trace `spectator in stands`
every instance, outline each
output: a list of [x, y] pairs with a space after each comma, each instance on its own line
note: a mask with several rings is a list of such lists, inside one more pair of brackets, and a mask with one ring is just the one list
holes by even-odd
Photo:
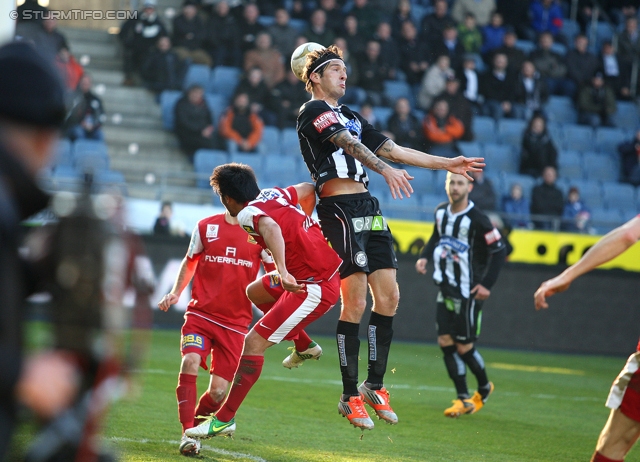
[[275, 12], [275, 20], [273, 25], [269, 26], [268, 31], [272, 38], [273, 47], [279, 51], [284, 59], [290, 59], [291, 55], [295, 48], [294, 45], [296, 39], [298, 35], [298, 31], [290, 24], [290, 17], [286, 8], [278, 8]]
[[73, 141], [80, 139], [104, 140], [104, 135], [102, 129], [103, 118], [105, 118], [102, 100], [94, 94], [91, 90], [92, 81], [90, 75], [85, 73], [80, 79], [78, 86], [72, 97], [66, 125], [66, 129], [67, 137]]
[[212, 58], [214, 66], [226, 66], [239, 67], [242, 65], [243, 53], [240, 45], [241, 41], [239, 22], [235, 18], [230, 12], [229, 4], [226, 0], [221, 0], [215, 4], [215, 9], [208, 21], [206, 26], [207, 34], [204, 44], [205, 49]]
[[504, 41], [504, 37], [507, 29], [504, 25], [502, 14], [496, 11], [494, 11], [491, 15], [490, 23], [481, 28], [482, 38], [482, 45], [480, 53], [484, 56], [502, 46]]
[[579, 188], [573, 186], [569, 189], [562, 217], [563, 219], [561, 229], [565, 231], [576, 232], [583, 232], [587, 231], [589, 221], [591, 214], [589, 209], [580, 198]]
[[272, 42], [271, 37], [268, 32], [264, 31], [257, 34], [255, 42], [255, 48], [247, 51], [244, 56], [244, 68], [245, 72], [256, 67], [262, 70], [264, 81], [270, 90], [284, 80], [285, 73], [284, 58], [278, 50], [272, 47]]
[[[404, 73], [407, 82], [412, 88], [416, 94], [425, 72], [429, 66], [429, 50], [426, 44], [418, 40], [416, 26], [410, 21], [405, 21], [401, 27], [401, 36], [399, 40], [399, 68]], [[352, 75], [348, 74], [350, 79]]]
[[380, 20], [379, 10], [369, 4], [369, 0], [354, 0], [353, 5], [349, 13], [357, 18], [360, 32], [366, 37], [370, 37], [373, 35]]
[[258, 34], [266, 29], [258, 20], [260, 15], [260, 11], [256, 3], [247, 3], [244, 7], [242, 17], [239, 22], [240, 45], [240, 49], [243, 55], [249, 50], [254, 48]]
[[512, 72], [516, 73], [520, 71], [522, 67], [522, 63], [528, 58], [525, 52], [516, 46], [517, 36], [513, 28], [507, 27], [504, 34], [502, 45], [495, 49], [483, 55], [484, 61], [490, 65], [493, 61], [495, 54], [501, 53], [508, 57], [508, 67]]
[[333, 31], [327, 26], [326, 15], [325, 11], [321, 9], [316, 9], [311, 15], [309, 25], [305, 31], [304, 34], [310, 42], [314, 42], [326, 46], [333, 44], [335, 36]]
[[340, 7], [335, 0], [320, 0], [319, 4], [319, 8], [325, 12], [326, 18], [326, 27], [330, 30], [335, 34], [339, 34], [341, 32], [343, 20], [343, 14]]
[[429, 110], [434, 98], [441, 93], [445, 89], [447, 77], [455, 74], [450, 65], [450, 59], [446, 54], [438, 57], [434, 64], [429, 69], [425, 74], [418, 95], [418, 104], [422, 110]]
[[614, 90], [605, 84], [603, 75], [601, 71], [597, 71], [593, 76], [589, 85], [584, 85], [579, 92], [576, 104], [578, 115], [578, 123], [591, 126], [594, 128], [601, 126], [611, 127], [615, 125], [611, 119], [617, 110], [617, 104]]
[[454, 23], [445, 25], [442, 36], [436, 41], [430, 44], [431, 52], [431, 61], [435, 62], [438, 56], [447, 55], [450, 61], [450, 67], [457, 71], [462, 67], [462, 63], [465, 53], [464, 47], [458, 38], [458, 31]]
[[206, 27], [204, 22], [198, 15], [197, 1], [193, 0], [185, 0], [183, 4], [181, 14], [177, 15], [173, 20], [172, 38], [175, 53], [183, 60], [188, 60], [193, 63], [206, 65], [210, 67], [213, 65], [211, 57], [204, 49], [204, 44], [207, 33]]
[[210, 109], [206, 103], [204, 96], [204, 89], [199, 85], [192, 85], [177, 102], [174, 109], [175, 123], [175, 132], [181, 148], [193, 163], [193, 156], [198, 149], [217, 149], [219, 145], [215, 132], [214, 120]]
[[366, 92], [358, 86], [359, 82], [359, 73], [357, 63], [348, 47], [347, 41], [342, 37], [337, 37], [334, 42], [337, 47], [341, 49], [343, 55], [342, 59], [347, 69], [348, 82], [345, 94], [340, 100], [341, 103], [359, 105], [363, 104], [366, 100]]
[[429, 46], [429, 45], [438, 41], [442, 38], [444, 29], [446, 25], [455, 23], [454, 19], [450, 15], [448, 9], [449, 8], [447, 0], [435, 0], [433, 6], [433, 12], [424, 16], [420, 25], [420, 40]]
[[534, 114], [544, 114], [544, 107], [548, 100], [549, 94], [546, 82], [540, 75], [532, 62], [527, 60], [523, 62], [521, 70], [517, 78], [515, 89], [513, 105], [514, 115], [516, 118], [530, 120]]
[[432, 109], [427, 113], [423, 122], [423, 127], [424, 133], [427, 143], [427, 151], [431, 154], [450, 158], [458, 156], [457, 141], [460, 140], [464, 133], [464, 126], [462, 122], [450, 113], [449, 106], [446, 100], [439, 100], [434, 102]]
[[380, 59], [383, 66], [389, 70], [388, 79], [392, 80], [396, 80], [396, 73], [399, 63], [399, 53], [398, 46], [391, 33], [391, 26], [388, 22], [382, 21], [379, 24], [373, 37], [380, 45]]
[[478, 28], [476, 24], [476, 20], [472, 13], [466, 13], [463, 23], [458, 25], [458, 37], [466, 53], [480, 54], [482, 47], [483, 40], [481, 31]]
[[529, 8], [530, 1], [497, 0], [497, 10], [503, 17], [505, 26], [512, 28], [519, 37], [525, 40], [535, 40], [535, 35], [530, 27]]
[[635, 133], [633, 139], [624, 142], [617, 146], [618, 152], [620, 155], [620, 161], [622, 169], [622, 181], [629, 183], [635, 186], [640, 186], [640, 128]]
[[359, 112], [361, 116], [371, 124], [376, 130], [381, 131], [384, 125], [384, 121], [378, 119], [375, 112], [373, 110], [373, 105], [369, 102], [364, 102], [361, 107]]
[[227, 140], [236, 144], [238, 149], [242, 152], [256, 152], [258, 145], [262, 138], [263, 126], [263, 122], [256, 112], [251, 109], [249, 98], [246, 93], [237, 93], [234, 98], [233, 103], [224, 114], [220, 123], [220, 135]]
[[551, 166], [546, 166], [543, 171], [543, 182], [535, 186], [532, 191], [532, 198], [530, 211], [532, 215], [542, 215], [547, 217], [543, 218], [538, 218], [533, 221], [535, 229], [544, 229], [546, 230], [557, 229], [554, 222], [553, 217], [561, 218], [564, 210], [564, 201], [562, 192], [556, 185], [557, 174], [555, 168]]
[[473, 120], [473, 107], [460, 90], [460, 80], [452, 74], [447, 76], [445, 88], [443, 92], [436, 97], [436, 101], [442, 99], [448, 102], [451, 114], [461, 121], [464, 127], [464, 133], [461, 138], [461, 141], [473, 141], [473, 132], [472, 128]]
[[141, 75], [147, 87], [157, 95], [166, 90], [181, 90], [188, 66], [184, 61], [181, 61], [177, 54], [172, 50], [169, 36], [162, 36], [157, 41], [156, 47], [147, 57], [141, 68]]
[[47, 56], [54, 56], [59, 49], [64, 48], [69, 48], [65, 36], [57, 29], [57, 20], [52, 14], [43, 18], [41, 22], [41, 28], [39, 29], [39, 33], [34, 40], [36, 47], [39, 51]]
[[491, 69], [484, 73], [480, 78], [480, 87], [479, 92], [484, 98], [482, 109], [484, 115], [492, 117], [497, 120], [507, 117], [514, 117], [517, 115], [514, 111], [513, 101], [516, 85], [516, 75], [511, 72], [508, 68], [508, 61], [506, 56], [502, 54], [495, 54]]
[[481, 107], [480, 102], [481, 96], [479, 93], [480, 77], [476, 69], [476, 60], [474, 55], [466, 54], [463, 59], [463, 66], [462, 71], [460, 74], [460, 84], [461, 92], [470, 103], [474, 114], [479, 116], [481, 113]]
[[308, 2], [304, 0], [292, 0], [290, 10], [291, 18], [301, 20], [307, 21], [310, 15], [310, 11], [307, 7]]
[[81, 77], [83, 75], [84, 71], [83, 67], [78, 63], [74, 56], [70, 53], [69, 49], [63, 46], [56, 55], [55, 62], [66, 85], [68, 91], [74, 91], [77, 87]]
[[476, 207], [487, 212], [497, 210], [497, 196], [492, 181], [488, 178], [486, 178], [483, 171], [473, 172], [472, 176], [474, 179], [473, 188], [469, 194], [469, 199], [473, 201]]
[[556, 41], [566, 44], [566, 40], [561, 32], [563, 24], [563, 17], [562, 8], [557, 0], [532, 0], [530, 7], [530, 24], [535, 33], [539, 35], [546, 32], [551, 34]]
[[615, 91], [617, 99], [627, 100], [630, 99], [630, 75], [628, 66], [624, 66], [618, 58], [615, 49], [610, 41], [606, 41], [602, 43], [599, 59], [599, 68], [603, 73], [605, 83]]
[[134, 75], [139, 70], [139, 66], [146, 61], [150, 50], [156, 43], [159, 37], [167, 35], [167, 30], [157, 14], [156, 8], [157, 0], [143, 0], [143, 10], [136, 16], [126, 21], [119, 32], [119, 38], [122, 44], [124, 70], [125, 77], [122, 85], [129, 86], [134, 85]]
[[547, 85], [551, 94], [556, 95], [573, 97], [575, 94], [576, 86], [574, 82], [567, 77], [567, 67], [562, 56], [551, 50], [554, 42], [552, 34], [548, 32], [544, 32], [540, 34], [538, 41], [538, 46], [530, 55], [530, 59], [534, 64], [536, 68], [547, 81]]
[[545, 118], [539, 114], [535, 114], [530, 120], [528, 125], [523, 134], [521, 149], [519, 173], [529, 175], [537, 178], [542, 175], [546, 167], [552, 167], [557, 170], [558, 166], [557, 159], [558, 155], [556, 147], [547, 130]]
[[309, 96], [305, 88], [305, 84], [297, 78], [293, 72], [287, 72], [285, 80], [276, 86], [271, 92], [271, 100], [275, 107], [277, 114], [279, 128], [295, 128], [300, 108], [303, 104], [309, 100]]
[[451, 14], [454, 20], [458, 23], [463, 22], [466, 14], [469, 13], [473, 14], [479, 27], [483, 27], [489, 24], [492, 12], [496, 9], [496, 5], [495, 0], [454, 0]]
[[[393, 38], [399, 43], [402, 37], [402, 29], [405, 22], [409, 22], [415, 26], [411, 13], [412, 9], [411, 2], [410, 0], [399, 0], [396, 8], [390, 23], [391, 25]], [[416, 36], [417, 34], [417, 28], [416, 30]]]
[[153, 229], [153, 234], [155, 235], [172, 236], [170, 235], [184, 237], [185, 233], [183, 227], [178, 224], [172, 223], [173, 211], [173, 204], [169, 201], [164, 201], [161, 205], [160, 215], [156, 219]]
[[380, 44], [374, 40], [367, 41], [367, 46], [365, 54], [360, 56], [357, 62], [359, 77], [358, 83], [360, 88], [365, 91], [367, 100], [374, 106], [384, 106], [388, 104], [387, 98], [384, 93], [384, 81], [390, 78], [390, 71], [380, 59]]
[[400, 98], [395, 102], [394, 111], [389, 118], [387, 122], [387, 129], [385, 133], [389, 138], [399, 145], [414, 149], [420, 151], [424, 151], [424, 137], [422, 131], [421, 121], [411, 111], [411, 107], [407, 98]]
[[518, 183], [513, 183], [510, 188], [509, 195], [504, 198], [503, 203], [503, 211], [508, 214], [507, 221], [511, 227], [528, 228], [530, 224], [529, 220], [530, 208], [530, 203], [524, 196], [522, 186]]
[[565, 57], [567, 68], [567, 76], [573, 81], [577, 88], [589, 83], [592, 77], [599, 66], [598, 59], [595, 55], [588, 50], [589, 41], [586, 35], [582, 34], [577, 34], [574, 39], [574, 48], [568, 51]]
[[263, 122], [267, 125], [273, 126], [277, 125], [277, 104], [271, 99], [271, 91], [264, 81], [263, 74], [260, 68], [255, 67], [249, 70], [241, 80], [235, 90], [235, 94], [244, 93], [248, 95], [252, 111], [259, 115]]
[[630, 68], [635, 60], [637, 60], [640, 55], [640, 32], [638, 28], [638, 18], [635, 16], [628, 16], [625, 21], [625, 27], [623, 31], [619, 33], [617, 37], [618, 57], [622, 63]]
[[352, 56], [359, 56], [365, 52], [367, 43], [367, 40], [361, 32], [359, 28], [358, 19], [353, 15], [347, 15], [344, 20], [343, 36], [345, 39], [351, 52]]

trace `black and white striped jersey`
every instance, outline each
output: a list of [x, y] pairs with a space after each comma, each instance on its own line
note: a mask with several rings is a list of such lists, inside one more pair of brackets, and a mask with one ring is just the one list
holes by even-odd
[[359, 161], [328, 140], [332, 136], [342, 130], [348, 130], [351, 135], [360, 141], [374, 153], [389, 139], [379, 132], [360, 115], [344, 105], [333, 107], [321, 100], [311, 100], [301, 107], [297, 122], [297, 130], [301, 151], [306, 164], [316, 185], [316, 191], [320, 191], [323, 183], [333, 178], [350, 178], [357, 182], [368, 184], [367, 172]]
[[480, 283], [489, 290], [497, 278], [497, 274], [487, 275], [487, 269], [491, 255], [504, 250], [505, 246], [500, 233], [491, 223], [486, 215], [470, 201], [468, 207], [457, 213], [452, 213], [449, 203], [444, 203], [437, 207], [435, 214], [435, 222], [432, 236], [420, 256], [434, 261], [434, 270], [433, 279], [440, 287], [443, 295], [468, 299], [472, 288]]

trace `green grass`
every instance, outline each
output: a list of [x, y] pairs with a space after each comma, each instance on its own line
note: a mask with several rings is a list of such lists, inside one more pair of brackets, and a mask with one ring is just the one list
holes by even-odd
[[[445, 418], [442, 413], [456, 395], [446, 373], [437, 346], [395, 342], [392, 348], [386, 381], [392, 404], [400, 419], [398, 426], [389, 426], [376, 419], [376, 429], [364, 433], [351, 427], [337, 412], [337, 402], [341, 389], [335, 339], [316, 338], [326, 352], [322, 358], [290, 371], [280, 365], [287, 353], [287, 341], [267, 351], [264, 372], [236, 415], [237, 429], [234, 438], [205, 440], [200, 459], [211, 461], [304, 461], [315, 462], [338, 461], [588, 461], [599, 433], [608, 415], [604, 402], [612, 381], [624, 364], [625, 358], [561, 355], [498, 350], [480, 347], [496, 390], [481, 412], [455, 420]], [[180, 359], [178, 348], [178, 330], [154, 332], [148, 357], [138, 376], [136, 392], [113, 405], [105, 426], [105, 439], [125, 461], [174, 461], [185, 460], [176, 450], [181, 431], [177, 416], [175, 390]], [[201, 369], [198, 384], [199, 394], [207, 387], [208, 375]], [[627, 461], [640, 461], [640, 448], [631, 451]], [[360, 361], [361, 379], [366, 373], [366, 361]], [[475, 378], [468, 376], [470, 388], [475, 387]], [[23, 429], [22, 442], [28, 440]], [[362, 341], [361, 354], [367, 345]]]

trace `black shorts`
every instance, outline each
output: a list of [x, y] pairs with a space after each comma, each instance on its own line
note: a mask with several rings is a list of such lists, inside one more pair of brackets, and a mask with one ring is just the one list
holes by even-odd
[[479, 336], [481, 328], [482, 308], [483, 301], [479, 300], [449, 297], [445, 297], [439, 290], [437, 297], [436, 311], [436, 327], [438, 336], [445, 335], [450, 335], [456, 343], [466, 344], [475, 342]]
[[364, 272], [368, 274], [380, 269], [389, 268], [397, 269], [397, 261], [394, 249], [392, 234], [381, 212], [378, 200], [367, 192], [355, 194], [341, 195], [322, 198], [317, 206], [317, 212], [324, 235], [331, 246], [343, 260], [340, 270], [341, 279], [358, 272]]

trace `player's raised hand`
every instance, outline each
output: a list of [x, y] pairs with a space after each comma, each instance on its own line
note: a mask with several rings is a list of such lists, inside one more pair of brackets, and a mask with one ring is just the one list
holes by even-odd
[[548, 308], [547, 298], [557, 293], [563, 292], [569, 288], [571, 281], [569, 280], [561, 274], [561, 275], [543, 282], [534, 294], [534, 301], [536, 310], [544, 309]]
[[481, 171], [485, 167], [484, 158], [477, 157], [473, 158], [468, 158], [463, 156], [459, 156], [451, 159], [446, 169], [452, 173], [460, 174], [467, 178], [468, 180], [473, 181], [473, 179], [467, 172], [474, 172]]
[[163, 297], [158, 304], [158, 308], [165, 312], [168, 311], [169, 307], [174, 304], [178, 302], [179, 298], [180, 297], [174, 294], [170, 293], [163, 296]]
[[382, 171], [381, 173], [388, 185], [390, 189], [393, 199], [403, 198], [403, 192], [407, 198], [410, 197], [413, 190], [409, 180], [414, 179], [405, 169], [397, 169], [389, 166]]
[[304, 290], [305, 284], [299, 284], [293, 276], [287, 272], [288, 273], [280, 273], [281, 282], [283, 289], [287, 290], [287, 291], [295, 293]]
[[417, 272], [421, 274], [426, 274], [427, 272], [426, 267], [428, 262], [426, 258], [421, 258], [416, 261], [415, 267]]

